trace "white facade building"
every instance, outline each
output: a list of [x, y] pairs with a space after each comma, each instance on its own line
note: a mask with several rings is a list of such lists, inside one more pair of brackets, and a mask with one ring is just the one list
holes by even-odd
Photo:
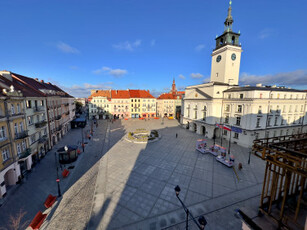
[[[190, 130], [206, 136], [220, 138], [223, 134], [223, 138], [229, 140], [231, 134], [231, 141], [243, 146], [251, 147], [254, 139], [259, 138], [270, 137], [293, 134], [307, 131], [307, 119], [306, 115], [307, 95], [305, 91], [273, 86], [263, 86], [260, 84], [254, 87], [251, 86], [239, 87], [239, 73], [242, 49], [239, 40], [240, 33], [236, 33], [232, 31], [232, 26], [233, 20], [231, 14], [231, 4], [228, 10], [228, 15], [225, 22], [225, 29], [222, 35], [216, 38], [216, 47], [212, 54], [211, 78], [209, 83], [187, 87], [183, 101], [182, 117], [181, 122]], [[217, 123], [240, 129], [243, 133], [232, 132], [215, 127]]]

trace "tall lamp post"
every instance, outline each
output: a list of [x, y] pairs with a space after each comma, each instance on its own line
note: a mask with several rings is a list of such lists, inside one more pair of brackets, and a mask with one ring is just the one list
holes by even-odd
[[207, 222], [204, 216], [200, 216], [198, 219], [198, 222], [197, 222], [192, 214], [189, 210], [185, 205], [181, 199], [180, 200], [179, 194], [181, 190], [179, 186], [178, 185], [174, 188], [176, 195], [176, 196], [180, 202], [186, 213], [186, 230], [188, 230], [188, 223], [189, 215], [193, 221], [197, 226], [200, 230], [204, 230], [205, 226], [206, 226]]
[[56, 152], [55, 153], [55, 161], [57, 173], [57, 179], [56, 179], [58, 190], [58, 197], [61, 197], [60, 182], [58, 171], [57, 161]]

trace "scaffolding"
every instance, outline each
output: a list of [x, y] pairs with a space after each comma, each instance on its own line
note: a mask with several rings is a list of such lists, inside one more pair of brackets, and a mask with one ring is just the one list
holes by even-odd
[[253, 154], [266, 161], [266, 165], [259, 211], [259, 215], [264, 213], [277, 222], [279, 229], [304, 229], [304, 225], [306, 220], [306, 214], [307, 166], [307, 133], [299, 134], [261, 139], [255, 140], [253, 146]]

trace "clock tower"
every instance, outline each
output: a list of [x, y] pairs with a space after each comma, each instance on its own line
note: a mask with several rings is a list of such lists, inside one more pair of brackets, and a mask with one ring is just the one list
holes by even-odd
[[211, 77], [210, 80], [212, 82], [216, 82], [225, 83], [231, 85], [238, 85], [239, 81], [239, 74], [241, 54], [242, 50], [239, 41], [240, 32], [238, 33], [233, 32], [232, 29], [233, 19], [231, 14], [232, 8], [231, 6], [232, 2], [229, 2], [228, 14], [226, 19], [224, 23], [224, 31], [222, 35], [216, 37], [216, 46], [212, 53]]

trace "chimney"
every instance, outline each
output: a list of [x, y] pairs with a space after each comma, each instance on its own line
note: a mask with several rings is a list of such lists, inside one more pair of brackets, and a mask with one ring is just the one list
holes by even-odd
[[39, 82], [44, 83], [44, 81], [42, 80]]
[[38, 81], [38, 78], [33, 78], [37, 81]]

